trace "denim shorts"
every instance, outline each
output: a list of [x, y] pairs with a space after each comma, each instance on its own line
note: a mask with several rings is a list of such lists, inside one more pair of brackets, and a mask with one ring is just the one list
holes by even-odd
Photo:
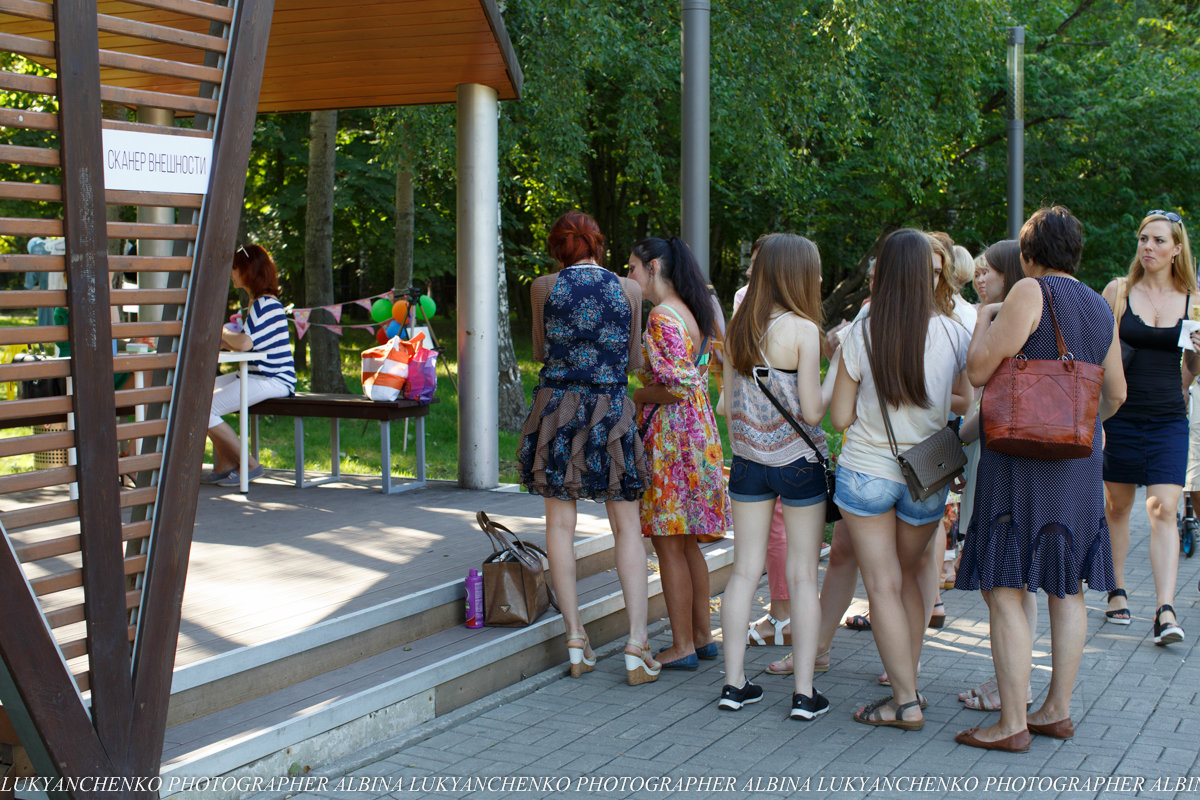
[[768, 466], [734, 455], [730, 474], [729, 494], [732, 499], [741, 502], [759, 502], [779, 498], [782, 504], [791, 507], [802, 507], [814, 505], [825, 500], [825, 487], [824, 470], [822, 466], [802, 459], [780, 467]]
[[867, 517], [880, 515], [894, 508], [897, 517], [910, 525], [919, 526], [940, 520], [944, 513], [949, 486], [919, 502], [913, 501], [906, 484], [853, 471], [843, 466], [838, 467], [834, 501], [839, 508], [854, 515]]

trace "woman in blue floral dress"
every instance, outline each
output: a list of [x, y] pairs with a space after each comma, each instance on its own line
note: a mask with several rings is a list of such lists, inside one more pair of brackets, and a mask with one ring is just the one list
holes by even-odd
[[649, 656], [647, 629], [648, 578], [639, 522], [638, 502], [648, 483], [643, 447], [635, 422], [634, 406], [627, 393], [627, 372], [641, 365], [641, 293], [638, 285], [601, 267], [604, 240], [593, 218], [574, 210], [560, 217], [551, 230], [548, 243], [551, 256], [563, 267], [557, 273], [540, 277], [531, 284], [534, 357], [543, 363], [529, 415], [523, 427], [518, 457], [523, 483], [529, 491], [545, 497], [547, 540], [553, 586], [565, 622], [572, 677], [591, 671], [597, 660], [588, 642], [578, 608], [574, 548], [577, 499], [604, 501], [614, 536], [618, 577], [622, 586], [631, 633], [624, 652], [629, 685], [653, 682], [661, 666]]

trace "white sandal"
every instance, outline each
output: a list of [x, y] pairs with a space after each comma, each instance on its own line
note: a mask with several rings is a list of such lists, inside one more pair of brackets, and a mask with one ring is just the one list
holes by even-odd
[[[784, 628], [790, 624], [790, 618], [781, 621], [768, 614], [758, 620], [750, 623], [747, 633], [747, 645], [752, 646], [785, 645], [791, 645], [791, 631], [785, 632]], [[773, 628], [773, 642], [768, 642], [758, 633], [758, 627], [764, 622], [769, 622]]]

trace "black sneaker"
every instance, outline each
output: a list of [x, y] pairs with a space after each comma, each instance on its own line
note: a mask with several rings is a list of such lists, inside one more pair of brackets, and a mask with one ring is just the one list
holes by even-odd
[[791, 719], [810, 720], [825, 713], [829, 710], [829, 701], [814, 689], [812, 697], [796, 693], [792, 694], [792, 707], [790, 713]]
[[747, 680], [744, 686], [738, 688], [731, 685], [723, 686], [719, 704], [719, 709], [730, 710], [739, 710], [745, 705], [758, 702], [763, 698], [763, 687], [751, 683]]

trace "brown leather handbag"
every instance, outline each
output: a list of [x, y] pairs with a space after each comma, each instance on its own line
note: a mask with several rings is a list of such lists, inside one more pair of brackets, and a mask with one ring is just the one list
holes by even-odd
[[516, 627], [529, 625], [538, 619], [552, 603], [557, 607], [547, 580], [546, 553], [538, 546], [520, 539], [508, 528], [489, 519], [485, 512], [479, 510], [476, 522], [493, 543], [494, 553], [482, 563], [484, 606], [484, 624], [490, 626]]
[[1104, 372], [1102, 366], [1076, 360], [1066, 347], [1054, 310], [1052, 293], [1045, 283], [1039, 280], [1055, 331], [1059, 359], [1029, 359], [1022, 353], [1004, 359], [986, 384], [981, 401], [981, 419], [987, 448], [1004, 454], [1049, 460], [1087, 457], [1091, 455]]

